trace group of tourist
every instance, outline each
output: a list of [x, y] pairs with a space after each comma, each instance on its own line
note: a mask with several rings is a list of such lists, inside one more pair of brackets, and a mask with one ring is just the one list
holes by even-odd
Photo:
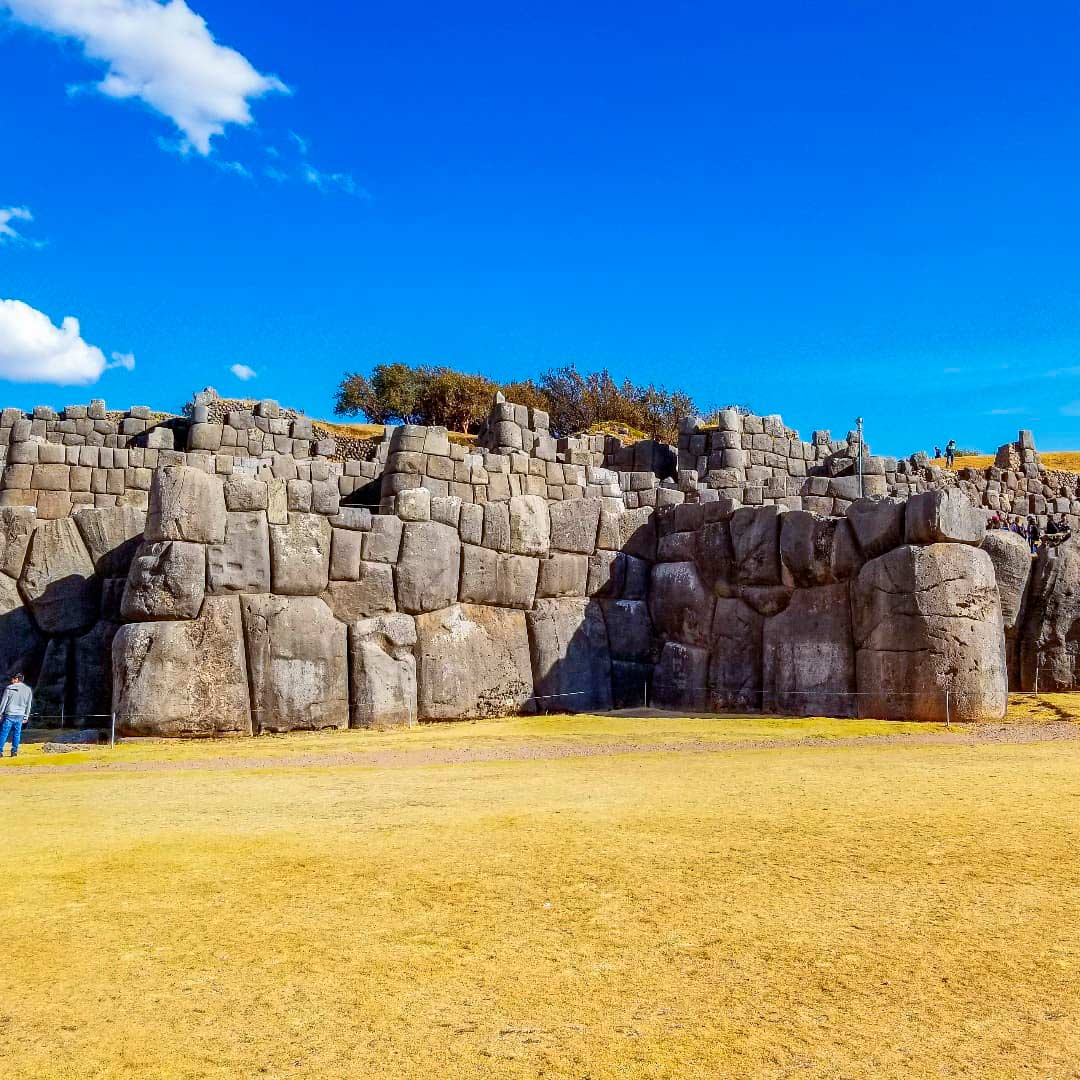
[[[957, 451], [957, 445], [955, 439], [950, 439], [946, 445], [944, 454], [947, 467], [951, 469], [954, 465]], [[942, 457], [942, 452], [940, 446], [934, 446], [934, 459], [939, 461]]]
[[1010, 520], [1010, 516], [996, 513], [987, 522], [988, 531], [998, 529], [1010, 531], [1026, 539], [1032, 554], [1036, 554], [1041, 544], [1054, 545], [1071, 536], [1071, 528], [1067, 522], [1064, 514], [1060, 514], [1061, 521], [1055, 521], [1053, 517], [1049, 518], [1044, 532], [1040, 529], [1037, 518], [1031, 514], [1025, 523], [1019, 515], [1015, 516]]

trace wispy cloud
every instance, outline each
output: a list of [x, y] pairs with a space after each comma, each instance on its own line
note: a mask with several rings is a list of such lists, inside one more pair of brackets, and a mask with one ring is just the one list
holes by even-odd
[[106, 369], [114, 369], [118, 368], [130, 371], [135, 369], [135, 358], [133, 353], [123, 353], [115, 351], [111, 353], [111, 362], [106, 365]]
[[30, 239], [14, 226], [11, 222], [28, 223], [33, 222], [33, 215], [27, 207], [9, 207], [0, 209], [0, 245], [7, 244], [18, 244], [33, 247], [43, 247], [43, 242]]
[[246, 364], [236, 363], [229, 368], [230, 372], [238, 379], [242, 381], [248, 381], [256, 377], [257, 374], [255, 370]]
[[942, 369], [944, 374], [962, 374], [962, 368], [958, 367], [946, 367]]
[[324, 193], [335, 189], [363, 199], [371, 199], [371, 194], [357, 183], [351, 174], [341, 172], [333, 173], [322, 172], [310, 165], [305, 164], [302, 169], [302, 176], [305, 181]]
[[310, 146], [309, 141], [298, 134], [294, 131], [289, 131], [289, 137], [295, 144], [298, 148], [301, 155], [306, 157], [308, 155]]
[[105, 66], [104, 74], [94, 87], [102, 95], [117, 100], [137, 100], [174, 123], [187, 145], [203, 156], [210, 154], [212, 137], [222, 134], [228, 125], [246, 126], [252, 123], [251, 102], [269, 94], [291, 92], [278, 77], [260, 73], [243, 54], [216, 42], [204, 19], [188, 7], [184, 0], [79, 0], [3, 0], [15, 20], [59, 38], [76, 40], [89, 59]]
[[1061, 407], [1059, 411], [1063, 415], [1072, 417], [1073, 416], [1080, 416], [1080, 399], [1069, 403]]
[[996, 416], [1019, 415], [1024, 413], [1028, 410], [1022, 407], [1005, 407], [1003, 408], [995, 408], [988, 411], [987, 415]]

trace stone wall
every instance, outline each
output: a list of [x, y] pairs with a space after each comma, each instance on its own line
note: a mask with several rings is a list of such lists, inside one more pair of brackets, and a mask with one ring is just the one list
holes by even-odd
[[269, 401], [215, 415], [197, 401], [186, 418], [89, 406], [0, 415], [0, 450], [7, 454], [0, 508], [0, 667], [26, 669], [45, 709], [87, 718], [116, 710], [123, 731], [165, 734], [225, 734], [459, 718], [517, 711], [601, 709], [653, 702], [674, 708], [945, 718], [978, 719], [1001, 716], [1009, 683], [1028, 687], [1039, 668], [1046, 688], [1073, 688], [1080, 679], [1080, 559], [1072, 542], [1033, 561], [1019, 537], [985, 531], [986, 512], [969, 504], [969, 492], [983, 503], [1011, 483], [1048, 483], [1023, 434], [1000, 477], [934, 476], [932, 467], [874, 458], [864, 447], [868, 486], [877, 493], [906, 485], [905, 497], [854, 498], [850, 470], [855, 436], [837, 443], [821, 431], [805, 444], [778, 419], [724, 413], [716, 429], [688, 423], [677, 453], [652, 442], [625, 446], [603, 435], [553, 440], [542, 414], [497, 400], [476, 449], [451, 444], [444, 428], [392, 427], [373, 461], [334, 460], [334, 447]]

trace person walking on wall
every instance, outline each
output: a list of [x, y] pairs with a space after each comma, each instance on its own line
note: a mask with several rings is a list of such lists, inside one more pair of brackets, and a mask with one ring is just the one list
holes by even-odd
[[16, 673], [10, 677], [8, 686], [0, 699], [0, 718], [2, 722], [0, 729], [0, 757], [10, 735], [12, 747], [10, 757], [18, 756], [23, 725], [29, 717], [33, 699], [32, 689], [24, 682], [22, 673]]
[[950, 439], [946, 446], [946, 451], [945, 449], [947, 467], [952, 468], [954, 464], [956, 455], [956, 443], [955, 439]]

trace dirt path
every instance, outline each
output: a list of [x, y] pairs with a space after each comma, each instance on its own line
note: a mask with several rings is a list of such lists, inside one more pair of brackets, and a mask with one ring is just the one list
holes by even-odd
[[988, 724], [970, 725], [943, 732], [845, 737], [808, 737], [722, 741], [691, 739], [665, 742], [599, 741], [589, 743], [534, 740], [524, 744], [405, 750], [352, 751], [290, 754], [279, 757], [227, 757], [169, 761], [120, 762], [99, 761], [11, 768], [0, 771], [0, 780], [31, 777], [43, 773], [124, 772], [158, 772], [200, 770], [252, 770], [339, 767], [407, 768], [435, 765], [456, 765], [483, 762], [547, 760], [639, 753], [720, 753], [767, 749], [820, 748], [893, 745], [904, 746], [970, 746], [1005, 743], [1019, 744], [1080, 739], [1080, 725], [1064, 721], [1032, 724]]

